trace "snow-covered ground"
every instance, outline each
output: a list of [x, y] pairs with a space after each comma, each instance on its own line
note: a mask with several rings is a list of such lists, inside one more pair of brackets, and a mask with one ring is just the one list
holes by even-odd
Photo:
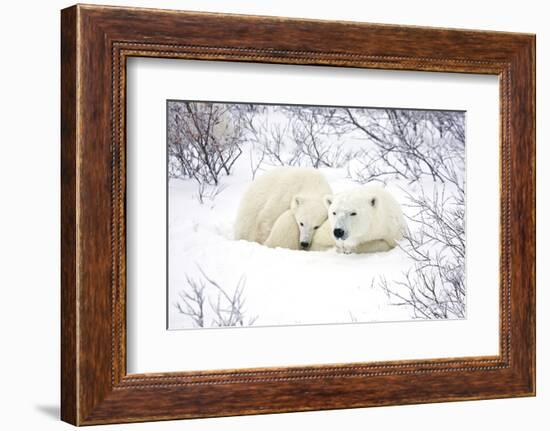
[[[268, 248], [256, 243], [232, 240], [232, 228], [240, 199], [252, 179], [247, 169], [237, 169], [235, 173], [222, 179], [220, 186], [222, 193], [200, 204], [196, 183], [191, 180], [171, 179], [169, 185], [169, 329], [191, 328], [195, 326], [191, 317], [179, 311], [177, 305], [182, 303], [180, 295], [189, 290], [188, 278], [200, 283], [206, 276], [219, 284], [229, 295], [233, 295], [240, 280], [244, 301], [244, 325], [283, 325], [405, 320], [411, 318], [408, 308], [392, 305], [388, 297], [375, 283], [382, 276], [390, 278], [413, 267], [413, 263], [399, 247], [384, 253], [343, 255], [333, 250], [323, 252], [301, 251]], [[335, 192], [358, 186], [355, 182], [347, 178], [345, 169], [321, 169]], [[207, 311], [211, 313], [220, 297], [222, 307], [228, 306], [222, 293], [206, 283]], [[403, 187], [411, 187], [403, 182], [386, 185], [399, 201], [403, 201]], [[210, 326], [212, 315], [205, 317], [205, 326]], [[246, 166], [244, 159], [239, 167]]]

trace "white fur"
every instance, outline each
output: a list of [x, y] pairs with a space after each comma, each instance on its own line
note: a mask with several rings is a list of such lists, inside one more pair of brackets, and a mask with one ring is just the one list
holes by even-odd
[[235, 224], [235, 239], [242, 239], [256, 242], [272, 247], [282, 247], [294, 249], [300, 249], [300, 243], [311, 243], [314, 231], [327, 219], [327, 211], [322, 198], [332, 192], [325, 178], [318, 170], [311, 168], [301, 168], [285, 167], [272, 170], [258, 178], [253, 182], [242, 198]]
[[[392, 195], [384, 188], [377, 184], [370, 184], [334, 195], [326, 195], [325, 204], [328, 210], [328, 219], [318, 231], [315, 236], [311, 246], [311, 250], [325, 250], [336, 246], [338, 251], [346, 253], [365, 253], [390, 250], [396, 246], [406, 229], [406, 224], [401, 207]], [[343, 235], [340, 239], [335, 236], [335, 229], [339, 229]]]
[[290, 209], [282, 214], [276, 221], [268, 237], [264, 243], [264, 245], [273, 248], [278, 247], [296, 250], [300, 249], [299, 240], [300, 232], [293, 213]]

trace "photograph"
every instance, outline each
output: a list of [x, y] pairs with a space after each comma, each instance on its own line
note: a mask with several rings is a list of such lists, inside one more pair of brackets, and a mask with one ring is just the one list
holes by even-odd
[[167, 237], [167, 325], [170, 330], [206, 328], [335, 324], [446, 319], [466, 319], [465, 152], [466, 112], [395, 107], [323, 106], [215, 101], [166, 100]]

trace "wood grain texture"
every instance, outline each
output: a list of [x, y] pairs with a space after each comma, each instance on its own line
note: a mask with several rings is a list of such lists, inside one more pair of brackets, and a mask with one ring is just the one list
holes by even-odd
[[[535, 391], [535, 182], [534, 101], [535, 39], [533, 35], [230, 15], [78, 5], [62, 10], [62, 419], [76, 425], [199, 417], [328, 409], [533, 395]], [[501, 209], [500, 354], [496, 357], [441, 358], [432, 360], [235, 370], [127, 375], [125, 341], [126, 274], [125, 247], [126, 58], [132, 56], [315, 65], [493, 74], [500, 76], [501, 134]]]
[[61, 253], [62, 257], [61, 276], [61, 312], [62, 316], [61, 335], [61, 417], [65, 420], [72, 423], [77, 422], [77, 376], [78, 372], [77, 357], [77, 339], [76, 258], [76, 214], [77, 210], [76, 201], [76, 67], [77, 60], [76, 39], [77, 30], [76, 9], [72, 8], [62, 14], [61, 27], [61, 186]]

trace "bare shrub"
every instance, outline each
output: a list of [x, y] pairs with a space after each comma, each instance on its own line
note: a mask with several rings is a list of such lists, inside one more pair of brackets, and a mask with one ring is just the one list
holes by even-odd
[[197, 188], [197, 192], [196, 196], [195, 196], [201, 205], [205, 203], [208, 200], [212, 202], [223, 190], [225, 190], [226, 186], [218, 185], [211, 185], [204, 183], [199, 183]]
[[460, 193], [450, 196], [445, 195], [445, 191], [434, 190], [432, 197], [428, 196], [422, 191], [419, 196], [408, 195], [410, 206], [416, 211], [408, 218], [416, 227], [414, 233], [408, 232], [405, 236], [405, 242], [399, 246], [414, 262], [414, 270], [410, 270], [403, 274], [403, 279], [394, 280], [391, 284], [384, 277], [379, 284], [395, 305], [409, 307], [415, 318], [437, 319], [456, 318], [464, 318], [466, 309], [465, 264], [465, 254], [464, 195]]
[[341, 133], [333, 127], [331, 125], [336, 108], [300, 107], [286, 107], [282, 109], [292, 118], [291, 136], [295, 144], [295, 153], [297, 158], [303, 162], [301, 164], [317, 168], [327, 167], [334, 168], [338, 168], [343, 166], [356, 154], [339, 141]]
[[205, 310], [206, 300], [204, 291], [206, 286], [203, 281], [197, 281], [187, 276], [188, 289], [179, 293], [180, 300], [175, 303], [175, 306], [181, 314], [183, 314], [191, 318], [194, 326], [197, 327], [204, 327]]
[[259, 152], [255, 151], [252, 145], [249, 151], [249, 159], [252, 181], [256, 178], [258, 172], [261, 168], [267, 154], [264, 148]]
[[168, 142], [169, 176], [180, 178], [192, 178], [200, 184], [212, 184], [217, 185], [222, 174], [229, 175], [234, 164], [242, 153], [243, 131], [242, 122], [239, 116], [239, 111], [232, 110], [232, 105], [213, 103], [189, 102], [173, 102], [168, 103]]
[[206, 274], [202, 268], [198, 267], [202, 279], [193, 279], [187, 275], [187, 287], [179, 294], [179, 299], [174, 305], [179, 312], [189, 317], [191, 320], [193, 327], [221, 327], [250, 326], [254, 324], [258, 316], [247, 316], [246, 314], [244, 290], [245, 291], [246, 280], [244, 276], [239, 279], [235, 287], [231, 290], [224, 288], [218, 283]]
[[332, 127], [338, 129], [340, 133], [360, 132], [371, 144], [368, 149], [356, 154], [357, 162], [353, 169], [349, 168], [350, 177], [361, 183], [377, 180], [384, 181], [388, 178], [401, 178], [413, 182], [427, 176], [434, 181], [444, 182], [449, 181], [458, 185], [464, 181], [458, 174], [464, 170], [464, 116], [461, 112], [439, 111], [425, 111], [390, 109], [376, 109], [342, 108], [333, 115]]
[[337, 108], [328, 108], [293, 106], [267, 107], [268, 116], [265, 112], [256, 112], [246, 116], [247, 139], [252, 143], [251, 164], [253, 177], [255, 176], [259, 165], [263, 162], [277, 166], [305, 166], [317, 168], [330, 167], [343, 167], [356, 153], [339, 141], [341, 136], [337, 130], [331, 126], [331, 112], [335, 112]]
[[[299, 166], [300, 162], [299, 155], [291, 149], [288, 138], [291, 127], [291, 119], [285, 119], [285, 121], [271, 121], [269, 115], [260, 115], [256, 112], [245, 114], [245, 126], [247, 133], [247, 139], [251, 144], [250, 163], [253, 179], [255, 177], [263, 162], [267, 162], [271, 165], [280, 166]], [[274, 112], [278, 111], [277, 107], [271, 107], [269, 112]]]

